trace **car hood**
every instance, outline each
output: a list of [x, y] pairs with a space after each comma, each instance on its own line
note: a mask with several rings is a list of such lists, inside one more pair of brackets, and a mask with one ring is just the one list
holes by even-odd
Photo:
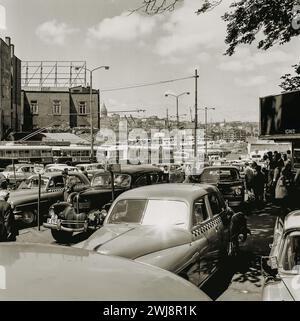
[[295, 301], [300, 301], [300, 275], [292, 276], [282, 277], [282, 281], [292, 296]]
[[96, 301], [117, 300], [195, 300], [200, 301], [209, 299], [204, 293], [191, 284], [173, 274], [155, 267], [137, 263], [125, 259], [101, 255], [97, 253], [68, 247], [36, 244], [0, 243], [0, 300], [56, 300], [91, 300]]
[[169, 248], [178, 246], [192, 242], [192, 236], [188, 231], [175, 227], [161, 228], [157, 226], [151, 226], [111, 224], [107, 224], [95, 233], [87, 240], [82, 245], [83, 248], [96, 251], [102, 254], [119, 256], [131, 259], [135, 259], [142, 256]]

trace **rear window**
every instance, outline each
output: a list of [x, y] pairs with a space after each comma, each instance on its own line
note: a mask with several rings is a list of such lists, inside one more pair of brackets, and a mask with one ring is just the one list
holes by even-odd
[[237, 170], [235, 169], [210, 169], [208, 170], [204, 170], [202, 174], [200, 176], [200, 182], [212, 183], [216, 183], [220, 181], [235, 181], [239, 179], [239, 175]]

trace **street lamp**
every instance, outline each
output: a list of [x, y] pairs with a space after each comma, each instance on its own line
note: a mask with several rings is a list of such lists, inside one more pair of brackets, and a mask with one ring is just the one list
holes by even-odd
[[207, 119], [208, 110], [215, 110], [215, 108], [212, 108], [207, 107], [203, 108], [199, 108], [199, 110], [204, 110], [205, 112], [205, 156], [207, 159], [208, 155], [207, 150], [208, 152], [207, 143], [207, 136], [208, 132]]
[[94, 71], [104, 68], [105, 70], [109, 70], [110, 67], [108, 66], [100, 66], [91, 70], [87, 68], [86, 67], [86, 71], [89, 71], [90, 75], [90, 93], [89, 97], [90, 117], [90, 123], [91, 131], [90, 129], [91, 142], [90, 161], [93, 162], [94, 160], [94, 146], [93, 127], [93, 122], [92, 103], [92, 92], [93, 88], [92, 83], [92, 75]]
[[186, 95], [190, 95], [190, 92], [184, 92], [182, 93], [177, 95], [169, 93], [167, 93], [166, 92], [165, 97], [171, 96], [176, 98], [176, 112], [177, 124], [177, 128], [179, 128], [179, 116], [178, 101], [180, 96]]

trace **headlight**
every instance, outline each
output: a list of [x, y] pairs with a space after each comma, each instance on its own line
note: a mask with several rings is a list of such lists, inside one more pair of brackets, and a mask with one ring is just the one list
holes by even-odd
[[50, 217], [54, 217], [53, 218], [56, 216], [55, 212], [53, 208], [50, 208], [49, 211], [49, 213], [48, 213]]
[[242, 193], [242, 192], [241, 188], [237, 188], [236, 190], [235, 188], [235, 194], [237, 195], [241, 195]]

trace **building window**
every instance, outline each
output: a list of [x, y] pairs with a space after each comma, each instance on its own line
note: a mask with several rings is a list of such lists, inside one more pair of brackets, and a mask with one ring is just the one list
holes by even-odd
[[82, 115], [86, 115], [87, 113], [86, 106], [86, 102], [82, 101], [80, 102], [79, 103], [79, 114]]
[[54, 100], [53, 103], [53, 114], [56, 115], [61, 115], [61, 101], [59, 100]]
[[31, 108], [31, 113], [34, 115], [38, 115], [38, 105], [37, 100], [31, 100], [30, 104]]

